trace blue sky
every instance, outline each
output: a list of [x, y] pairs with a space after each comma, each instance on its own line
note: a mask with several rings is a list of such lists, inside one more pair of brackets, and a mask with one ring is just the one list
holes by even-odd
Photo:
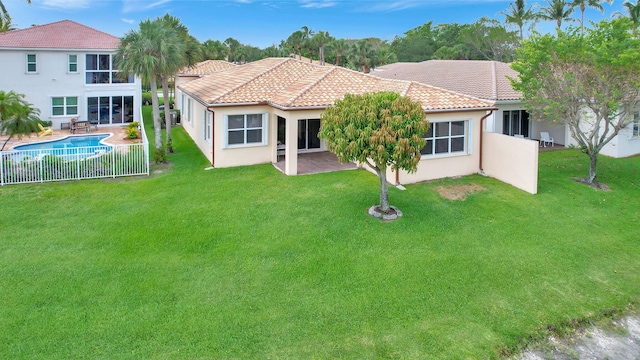
[[[433, 20], [435, 24], [446, 23], [471, 23], [484, 16], [504, 21], [504, 16], [499, 13], [505, 11], [511, 1], [493, 0], [334, 0], [33, 0], [30, 6], [23, 0], [3, 0], [17, 28], [69, 19], [120, 37], [128, 31], [137, 29], [139, 22], [148, 18], [153, 19], [168, 13], [181, 19], [191, 33], [202, 42], [208, 39], [224, 41], [227, 37], [233, 37], [242, 43], [263, 48], [286, 39], [291, 33], [305, 26], [317, 31], [322, 29], [337, 38], [356, 39], [367, 37], [375, 37], [391, 41], [396, 35], [401, 36], [405, 31]], [[594, 9], [587, 9], [586, 18], [597, 20], [610, 17], [613, 12], [622, 10], [622, 0], [614, 0], [613, 5], [604, 4], [605, 10], [604, 15]], [[544, 32], [553, 29], [553, 23], [540, 23], [539, 30]], [[579, 12], [575, 12], [574, 17], [579, 18]], [[537, 4], [529, 0], [527, 4]]]

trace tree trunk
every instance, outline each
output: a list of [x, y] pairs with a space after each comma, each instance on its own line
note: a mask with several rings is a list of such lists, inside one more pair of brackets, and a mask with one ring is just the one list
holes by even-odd
[[171, 127], [172, 125], [171, 123], [170, 100], [168, 92], [168, 77], [162, 77], [162, 84], [164, 103], [164, 112], [166, 132], [166, 153], [173, 153], [174, 151], [172, 147]]
[[338, 52], [336, 57], [336, 61], [335, 66], [339, 66], [340, 61], [342, 56], [342, 52]]
[[590, 161], [589, 174], [587, 179], [587, 183], [590, 185], [595, 185], [597, 182], [596, 178], [597, 172], [597, 168], [598, 154], [589, 154]]
[[380, 180], [380, 210], [385, 213], [389, 211], [390, 207], [388, 196], [388, 187], [386, 177], [386, 169], [376, 169]]
[[161, 125], [159, 111], [159, 104], [157, 92], [157, 80], [154, 76], [150, 80], [151, 93], [152, 99], [152, 114], [153, 118], [154, 128], [155, 149], [158, 150], [162, 149]]

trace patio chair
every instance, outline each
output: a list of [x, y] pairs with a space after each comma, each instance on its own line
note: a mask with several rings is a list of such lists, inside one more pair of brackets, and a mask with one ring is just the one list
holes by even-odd
[[540, 142], [541, 146], [546, 147], [548, 143], [549, 144], [550, 144], [552, 148], [554, 145], [554, 139], [551, 137], [550, 136], [548, 132], [541, 132], [540, 135]]
[[38, 133], [38, 137], [41, 137], [47, 135], [53, 135], [53, 131], [50, 126], [46, 128], [41, 125], [43, 124], [38, 123], [38, 127], [40, 131]]

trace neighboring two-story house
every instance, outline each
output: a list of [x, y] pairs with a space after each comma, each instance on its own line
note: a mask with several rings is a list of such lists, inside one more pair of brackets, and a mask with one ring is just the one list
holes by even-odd
[[88, 120], [94, 125], [116, 125], [141, 120], [141, 84], [139, 78], [129, 75], [123, 76], [114, 66], [115, 54], [120, 42], [120, 38], [69, 20], [0, 33], [0, 90], [17, 92], [26, 95], [26, 100], [40, 110], [40, 119], [52, 121], [53, 129], [59, 129], [67, 125], [71, 118], [77, 117], [81, 120]]

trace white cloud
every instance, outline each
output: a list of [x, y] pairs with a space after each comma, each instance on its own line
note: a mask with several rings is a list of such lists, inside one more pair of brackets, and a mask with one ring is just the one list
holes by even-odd
[[89, 8], [91, 0], [44, 0], [41, 4], [45, 7], [51, 8], [66, 9], [80, 9]]
[[332, 0], [299, 0], [301, 7], [306, 8], [324, 8], [336, 6], [339, 2]]
[[136, 20], [124, 18], [121, 18], [121, 21], [128, 24], [135, 24], [136, 22]]
[[139, 12], [159, 7], [165, 4], [170, 2], [172, 0], [157, 0], [153, 2], [149, 3], [148, 1], [144, 0], [123, 0], [123, 5], [122, 12], [125, 13]]
[[[435, 0], [395, 0], [391, 1], [363, 1], [359, 4], [366, 6], [360, 10], [373, 12], [388, 11], [399, 11], [417, 7], [438, 6], [445, 6], [450, 5], [451, 1]], [[504, 0], [458, 0], [454, 2], [459, 5], [459, 4], [488, 3], [501, 2]]]

